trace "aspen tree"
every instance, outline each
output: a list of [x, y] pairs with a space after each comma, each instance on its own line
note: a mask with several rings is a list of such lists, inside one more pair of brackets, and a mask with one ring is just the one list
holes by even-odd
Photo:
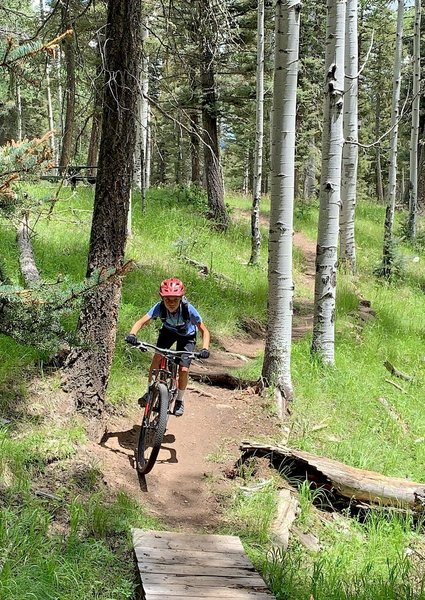
[[275, 21], [275, 43], [273, 105], [271, 132], [271, 210], [270, 215], [268, 279], [269, 283], [268, 302], [268, 327], [262, 375], [267, 384], [275, 384], [278, 415], [283, 416], [286, 410], [286, 403], [292, 400], [293, 394], [291, 375], [291, 339], [293, 304], [292, 254], [295, 156], [296, 93], [297, 89], [300, 11], [301, 3], [297, 0], [278, 0], [276, 4]]
[[357, 186], [358, 143], [358, 63], [357, 0], [347, 0], [346, 19], [345, 62], [344, 113], [343, 123], [344, 143], [342, 158], [341, 207], [340, 234], [340, 263], [346, 265], [353, 274], [356, 269], [355, 226], [355, 213]]
[[421, 57], [420, 46], [421, 20], [421, 5], [420, 0], [415, 0], [415, 15], [414, 32], [413, 55], [413, 92], [412, 115], [410, 146], [410, 170], [409, 193], [409, 223], [408, 232], [410, 239], [414, 239], [416, 235], [417, 207], [418, 201], [418, 148], [419, 134], [420, 112], [420, 90], [421, 82], [420, 61]]
[[386, 213], [384, 227], [384, 236], [382, 266], [381, 272], [383, 277], [390, 278], [393, 268], [393, 229], [395, 209], [396, 195], [397, 165], [397, 152], [399, 109], [401, 82], [402, 45], [403, 29], [404, 1], [398, 0], [397, 18], [396, 41], [395, 55], [393, 75], [393, 83], [390, 142], [389, 168], [388, 183], [386, 198]]
[[346, 0], [327, 0], [327, 27], [325, 64], [326, 74], [324, 112], [324, 122], [322, 140], [322, 159], [320, 189], [320, 204], [317, 243], [312, 352], [320, 356], [325, 364], [334, 364], [335, 315], [336, 289], [337, 253], [341, 199], [341, 170], [343, 139], [344, 60]]
[[251, 255], [249, 263], [254, 265], [258, 263], [260, 252], [261, 239], [259, 223], [260, 209], [262, 174], [263, 139], [264, 125], [264, 10], [264, 0], [258, 0], [257, 29], [257, 62], [256, 85], [256, 133], [254, 163], [253, 192], [253, 199], [251, 217]]

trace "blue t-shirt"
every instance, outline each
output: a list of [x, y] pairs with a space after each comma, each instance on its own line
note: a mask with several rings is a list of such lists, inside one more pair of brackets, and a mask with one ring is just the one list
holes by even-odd
[[[176, 313], [170, 313], [167, 309], [166, 312], [167, 316], [165, 322], [163, 322], [163, 326], [168, 329], [181, 335], [188, 336], [196, 334], [199, 324], [203, 321], [197, 310], [189, 302], [188, 304], [189, 321], [185, 322], [182, 315], [182, 308], [181, 303]], [[160, 317], [161, 312], [160, 307], [162, 302], [158, 302], [147, 313], [152, 319], [156, 319]]]

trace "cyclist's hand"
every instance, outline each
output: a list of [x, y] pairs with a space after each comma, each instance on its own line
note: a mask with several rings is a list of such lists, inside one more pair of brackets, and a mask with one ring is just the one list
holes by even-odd
[[199, 357], [202, 359], [208, 359], [210, 355], [210, 353], [208, 349], [204, 348], [199, 352]]
[[132, 334], [130, 334], [125, 337], [125, 341], [129, 344], [135, 346], [139, 343], [138, 342], [136, 335]]

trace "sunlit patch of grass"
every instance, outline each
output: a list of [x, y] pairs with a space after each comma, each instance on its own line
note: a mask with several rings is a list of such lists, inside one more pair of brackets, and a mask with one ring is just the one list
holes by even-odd
[[277, 503], [276, 498], [276, 485], [275, 481], [271, 480], [259, 490], [251, 493], [245, 493], [241, 491], [236, 492], [232, 502], [228, 509], [227, 524], [223, 532], [240, 536], [243, 541], [248, 544], [267, 544], [269, 537], [269, 531], [271, 523], [275, 515]]

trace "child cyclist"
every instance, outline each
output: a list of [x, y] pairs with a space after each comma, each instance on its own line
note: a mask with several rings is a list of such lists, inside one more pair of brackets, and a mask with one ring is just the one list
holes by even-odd
[[[153, 319], [161, 318], [162, 324], [156, 345], [161, 348], [168, 349], [176, 342], [176, 350], [181, 351], [193, 352], [195, 346], [197, 329], [201, 331], [203, 348], [200, 352], [200, 358], [207, 359], [209, 355], [210, 334], [197, 310], [185, 298], [185, 286], [178, 278], [170, 278], [161, 282], [159, 292], [162, 300], [157, 303], [140, 319], [135, 323], [126, 339], [128, 343], [133, 344], [137, 342], [136, 334], [140, 329], [148, 324]], [[184, 356], [180, 357], [179, 371], [178, 393], [175, 404], [175, 416], [182, 416], [184, 412], [184, 393], [187, 386], [190, 360]], [[161, 358], [160, 354], [154, 354], [149, 371], [149, 382], [151, 382], [153, 370], [159, 368]]]

